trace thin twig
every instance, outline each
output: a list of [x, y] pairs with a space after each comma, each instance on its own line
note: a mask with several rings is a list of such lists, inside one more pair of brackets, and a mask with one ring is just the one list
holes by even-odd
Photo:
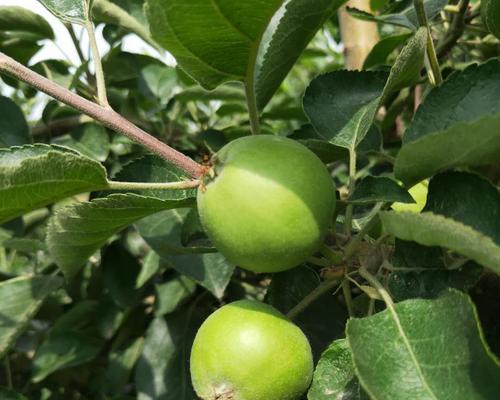
[[369, 272], [364, 266], [359, 269], [359, 274], [370, 283], [370, 285], [374, 287], [378, 292], [386, 304], [388, 308], [394, 310], [394, 303], [391, 297], [385, 288], [374, 275]]
[[443, 81], [439, 64], [437, 57], [431, 32], [430, 28], [426, 14], [423, 0], [414, 0], [414, 6], [417, 16], [420, 27], [425, 27], [427, 30], [427, 50], [426, 55], [429, 66], [428, 70], [430, 83], [436, 86], [440, 86]]
[[324, 281], [319, 285], [305, 297], [294, 307], [288, 312], [287, 317], [293, 320], [308, 307], [320, 297], [325, 294], [338, 284], [338, 280], [332, 279], [334, 280], [330, 280]]
[[444, 58], [451, 50], [455, 45], [464, 32], [466, 27], [466, 14], [469, 6], [470, 0], [461, 0], [458, 6], [457, 13], [453, 17], [450, 27], [447, 33], [442, 42], [438, 44], [437, 49], [437, 57], [440, 59]]
[[[348, 193], [348, 197], [352, 195], [354, 191], [355, 187], [356, 177], [356, 149], [349, 149], [349, 174]], [[353, 204], [347, 204], [344, 225], [344, 233], [349, 237], [351, 234], [352, 230]]]
[[[76, 51], [81, 64], [85, 64], [87, 60], [86, 60], [80, 45], [80, 43], [76, 35], [76, 33], [73, 27], [69, 22], [68, 24], [64, 24], [68, 32]], [[91, 85], [95, 84], [94, 79], [87, 67], [85, 72], [88, 84]]]
[[342, 282], [342, 287], [344, 298], [348, 312], [349, 317], [354, 317], [354, 310], [352, 296], [351, 290], [350, 283], [348, 279], [344, 279]]
[[11, 368], [10, 364], [10, 360], [8, 356], [9, 355], [6, 355], [4, 361], [5, 371], [7, 387], [9, 389], [13, 389], [13, 384]]
[[113, 130], [124, 135], [147, 148], [154, 153], [179, 167], [195, 178], [201, 177], [204, 170], [202, 166], [193, 160], [150, 135], [114, 111], [98, 105], [58, 85], [44, 77], [32, 71], [4, 54], [0, 52], [0, 71], [9, 75], [45, 93], [67, 105], [73, 107]]
[[97, 90], [98, 100], [100, 105], [106, 108], [110, 108], [108, 100], [103, 68], [95, 34], [93, 22], [90, 19], [86, 20], [85, 28], [87, 32], [94, 65], [97, 86]]
[[54, 120], [48, 123], [40, 123], [36, 125], [31, 129], [31, 133], [33, 137], [43, 136], [50, 134], [51, 137], [60, 136], [65, 134], [70, 131], [74, 128], [82, 124], [94, 121], [93, 118], [89, 117], [85, 115], [76, 116], [70, 117]]

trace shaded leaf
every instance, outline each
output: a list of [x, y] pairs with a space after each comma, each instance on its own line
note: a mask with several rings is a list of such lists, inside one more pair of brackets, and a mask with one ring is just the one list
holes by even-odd
[[107, 242], [111, 236], [144, 217], [165, 209], [188, 206], [190, 201], [168, 201], [131, 194], [126, 195], [116, 194], [106, 198], [98, 199], [88, 202], [71, 205], [57, 211], [54, 217], [50, 220], [47, 232], [47, 245], [52, 256], [64, 273], [67, 279], [71, 279], [79, 270], [90, 256]]
[[166, 318], [157, 318], [153, 320], [146, 334], [143, 352], [138, 362], [135, 374], [135, 382], [138, 393], [138, 400], [192, 400], [197, 397], [192, 389], [188, 365], [190, 350], [197, 330], [207, 315], [203, 310], [191, 306], [170, 315]]
[[0, 358], [2, 358], [13, 344], [17, 337], [23, 332], [31, 318], [35, 315], [38, 310], [47, 296], [61, 286], [62, 282], [60, 278], [45, 276], [39, 276], [35, 277], [22, 277], [0, 282], [0, 297], [2, 300], [0, 303]]
[[104, 340], [73, 331], [49, 335], [38, 349], [33, 360], [33, 382], [39, 382], [55, 371], [83, 364], [92, 361], [99, 353], [104, 343]]
[[24, 115], [19, 106], [10, 99], [0, 95], [0, 110], [2, 117], [0, 120], [0, 147], [20, 146], [25, 144], [29, 144], [32, 140], [30, 131]]
[[134, 305], [138, 298], [140, 293], [136, 288], [136, 281], [141, 268], [135, 257], [118, 242], [114, 242], [106, 249], [102, 257], [101, 264], [103, 279], [103, 283], [109, 292], [110, 296], [117, 305], [125, 309]]
[[144, 239], [168, 264], [178, 272], [191, 278], [207, 289], [218, 298], [222, 298], [225, 289], [234, 271], [234, 265], [229, 264], [221, 254], [215, 252], [214, 247], [198, 246], [183, 247], [181, 241], [182, 231], [185, 219], [189, 213], [188, 209], [177, 209], [163, 212], [149, 218], [145, 218], [136, 224], [136, 228]]
[[500, 194], [497, 188], [490, 183], [487, 179], [475, 174], [463, 172], [448, 172], [437, 175], [430, 180], [427, 201], [424, 210], [439, 214], [463, 223], [492, 238], [495, 243], [500, 245]]
[[500, 364], [486, 347], [473, 305], [467, 295], [451, 290], [435, 300], [409, 300], [396, 304], [393, 310], [386, 310], [370, 317], [350, 320], [347, 325], [347, 335], [358, 377], [371, 397], [377, 399], [406, 399], [410, 398], [427, 399], [494, 399], [500, 389], [500, 382], [497, 378], [500, 373]]
[[156, 285], [157, 301], [155, 305], [155, 314], [158, 316], [169, 314], [176, 310], [183, 302], [195, 293], [196, 289], [196, 282], [185, 276], [178, 276], [164, 283]]
[[416, 203], [408, 192], [395, 181], [389, 178], [368, 176], [358, 183], [354, 191], [348, 200], [351, 203], [356, 203], [360, 204], [378, 202], [389, 202]]
[[392, 262], [395, 270], [389, 275], [388, 286], [394, 301], [400, 301], [412, 298], [435, 298], [444, 290], [452, 288], [468, 292], [477, 282], [483, 269], [473, 262], [469, 262], [457, 269], [447, 269], [443, 262], [444, 258], [443, 250], [438, 247], [427, 247], [411, 242], [396, 240], [395, 253]]
[[20, 394], [8, 389], [4, 389], [0, 388], [0, 398], [3, 400], [27, 400], [26, 397], [25, 397]]
[[[298, 315], [294, 322], [302, 329], [310, 341], [314, 356], [317, 360], [321, 354], [328, 345], [334, 340], [344, 335], [345, 322], [347, 318], [347, 314], [346, 310], [331, 293], [326, 293], [310, 305], [305, 311]], [[318, 286], [319, 282], [318, 274], [310, 268], [303, 266], [286, 271], [273, 274], [273, 278], [266, 297], [266, 301], [286, 314], [307, 295]]]
[[[413, 4], [411, 3], [405, 8], [397, 13], [384, 14], [380, 15], [374, 15], [358, 9], [349, 7], [347, 9], [350, 14], [355, 17], [364, 20], [390, 24], [404, 27], [415, 31], [419, 25], [415, 10]], [[424, 0], [424, 6], [428, 19], [431, 20], [436, 17], [443, 8], [448, 4], [448, 0]]]
[[107, 367], [104, 380], [105, 392], [109, 394], [120, 394], [126, 391], [126, 386], [132, 373], [134, 367], [142, 352], [144, 344], [144, 338], [141, 337], [132, 342], [128, 347], [122, 350], [112, 352], [109, 356], [108, 369]]
[[108, 134], [103, 126], [95, 123], [88, 123], [86, 124], [82, 124], [75, 128], [69, 135], [57, 138], [52, 142], [74, 149], [84, 155], [101, 162], [106, 161], [110, 150], [110, 142]]
[[411, 32], [399, 35], [389, 36], [381, 40], [375, 45], [366, 58], [364, 62], [363, 69], [369, 69], [376, 66], [381, 65], [386, 63], [387, 59], [392, 52], [399, 46], [412, 36]]

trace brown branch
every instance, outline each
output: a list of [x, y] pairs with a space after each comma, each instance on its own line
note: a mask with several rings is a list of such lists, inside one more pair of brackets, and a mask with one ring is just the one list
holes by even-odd
[[85, 123], [94, 121], [92, 118], [85, 115], [76, 116], [58, 119], [47, 123], [42, 122], [34, 126], [31, 130], [32, 136], [35, 137], [49, 135], [52, 137], [61, 136], [67, 133], [78, 126]]
[[452, 49], [460, 38], [464, 32], [466, 27], [466, 15], [469, 6], [470, 0], [461, 0], [459, 6], [458, 13], [454, 15], [448, 32], [441, 42], [437, 47], [437, 56], [441, 59], [445, 57]]
[[115, 131], [124, 135], [147, 148], [154, 153], [184, 170], [196, 179], [201, 176], [203, 172], [203, 167], [190, 158], [167, 145], [138, 127], [113, 110], [102, 107], [60, 86], [27, 68], [13, 59], [0, 52], [0, 71], [28, 84], [33, 87], [47, 94], [61, 102], [83, 112], [102, 124]]

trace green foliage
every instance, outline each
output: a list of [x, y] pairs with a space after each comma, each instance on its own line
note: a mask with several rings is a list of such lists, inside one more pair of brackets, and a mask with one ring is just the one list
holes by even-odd
[[[500, 268], [500, 50], [497, 0], [472, 1], [423, 0], [428, 28], [411, 1], [366, 0], [371, 12], [347, 8], [351, 16], [377, 24], [379, 34], [360, 71], [347, 70], [354, 54], [348, 31], [336, 12], [345, 0], [213, 0], [40, 0], [77, 38], [48, 60], [40, 50], [56, 41], [52, 24], [22, 4], [0, 8], [0, 400], [195, 400], [188, 361], [196, 332], [209, 315], [224, 305], [243, 299], [267, 303], [291, 318], [310, 342], [316, 371], [307, 394], [288, 400], [369, 399], [497, 400], [500, 389]], [[257, 173], [254, 162], [236, 171], [259, 182], [252, 188], [242, 176], [216, 202], [221, 215], [212, 224], [223, 233], [205, 232], [195, 198], [208, 194], [212, 180], [231, 175], [220, 167], [226, 145], [247, 135], [252, 131], [292, 139], [313, 151], [325, 177], [312, 173], [305, 181], [298, 157], [282, 156], [266, 144], [251, 151], [285, 167], [280, 173], [283, 192], [269, 205], [277, 168], [268, 165]], [[331, 180], [336, 188], [336, 205], [332, 218], [313, 216], [310, 207], [303, 208], [313, 225], [329, 226], [322, 241], [299, 264], [284, 272], [257, 274], [225, 259], [219, 236], [240, 242], [239, 252], [249, 252], [249, 243], [256, 243], [251, 262], [268, 257], [271, 243], [283, 258], [304, 244], [274, 232], [288, 223], [295, 237], [307, 231], [307, 220], [287, 215], [288, 195], [301, 204], [315, 201]], [[80, 63], [65, 58], [84, 43], [90, 21], [106, 43], [101, 58], [110, 109], [97, 107], [98, 115], [86, 116], [81, 104], [98, 99], [99, 60], [82, 48]], [[194, 176], [158, 155], [169, 153], [168, 145], [198, 163], [206, 175], [184, 187]], [[239, 358], [225, 353], [244, 321], [214, 332], [224, 350], [211, 349], [216, 365]], [[164, 144], [142, 145], [119, 133], [132, 129], [131, 122]], [[60, 86], [56, 99], [47, 101], [28, 81], [53, 92], [54, 87], [39, 75]], [[243, 245], [242, 228], [257, 227], [260, 233]], [[284, 365], [277, 356], [258, 370], [266, 377], [274, 366]], [[289, 338], [279, 337], [270, 349], [290, 349]], [[427, 78], [439, 68], [444, 80], [437, 86]], [[37, 76], [13, 64], [4, 54], [29, 67]], [[130, 34], [144, 44], [130, 50]], [[237, 364], [247, 374], [249, 356]], [[231, 206], [232, 217], [222, 224]], [[398, 212], [408, 206], [415, 212]]]
[[436, 300], [407, 300], [371, 317], [350, 320], [346, 327], [347, 336], [357, 374], [371, 398], [385, 398], [406, 399], [410, 397], [425, 399], [493, 399], [499, 389], [497, 377], [500, 373], [500, 364], [485, 346], [473, 305], [467, 296], [455, 291], [448, 291]]
[[500, 2], [497, 0], [485, 0], [481, 5], [481, 13], [482, 19], [484, 23], [490, 32], [498, 38], [500, 37]]

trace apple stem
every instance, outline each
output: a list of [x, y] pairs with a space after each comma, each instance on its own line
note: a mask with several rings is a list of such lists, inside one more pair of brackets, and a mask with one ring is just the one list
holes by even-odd
[[126, 136], [130, 139], [142, 145], [161, 157], [177, 166], [185, 171], [194, 178], [198, 178], [202, 175], [204, 170], [203, 166], [144, 131], [122, 116], [113, 110], [99, 105], [88, 100], [74, 93], [27, 68], [10, 57], [0, 52], [0, 71], [17, 79], [80, 111], [113, 130]]

